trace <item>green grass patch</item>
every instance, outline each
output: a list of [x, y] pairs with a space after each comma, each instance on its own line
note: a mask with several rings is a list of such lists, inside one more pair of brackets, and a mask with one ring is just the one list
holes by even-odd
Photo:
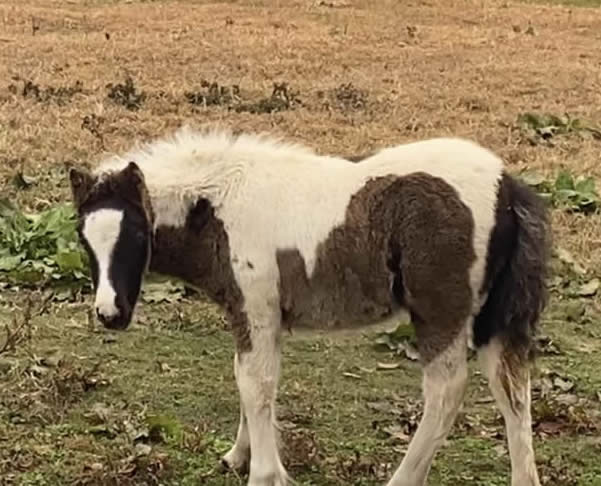
[[[87, 323], [87, 303], [56, 303], [44, 314], [31, 319], [31, 339], [0, 359], [0, 477], [10, 478], [13, 484], [69, 484], [182, 485], [205, 484], [209, 486], [244, 485], [246, 478], [218, 471], [218, 459], [233, 443], [238, 421], [238, 396], [233, 375], [234, 341], [219, 313], [206, 303], [183, 296], [175, 306], [168, 302], [142, 301], [135, 324], [129, 331], [113, 334]], [[393, 345], [377, 344], [375, 332], [341, 337], [291, 336], [285, 344], [278, 410], [283, 432], [283, 458], [292, 475], [302, 485], [332, 485], [372, 486], [384, 484], [397, 467], [421, 416], [421, 367]], [[535, 443], [541, 475], [549, 477], [545, 484], [597, 486], [600, 472], [597, 458], [601, 450], [588, 414], [601, 406], [597, 395], [601, 357], [599, 338], [583, 334], [583, 328], [595, 328], [595, 313], [570, 321], [564, 319], [567, 302], [587, 302], [571, 299], [562, 301], [554, 300], [541, 327], [549, 338], [533, 380]], [[504, 426], [475, 360], [470, 360], [471, 378], [465, 406], [446, 444], [435, 460], [430, 483], [444, 486], [456, 484], [506, 485], [510, 474]], [[18, 311], [17, 302], [9, 299], [0, 310], [0, 323]], [[391, 336], [394, 343], [412, 339], [402, 328]], [[187, 317], [183, 326], [174, 316], [184, 313]], [[393, 368], [380, 367], [377, 363], [395, 363]], [[588, 353], [579, 347], [588, 344]]]

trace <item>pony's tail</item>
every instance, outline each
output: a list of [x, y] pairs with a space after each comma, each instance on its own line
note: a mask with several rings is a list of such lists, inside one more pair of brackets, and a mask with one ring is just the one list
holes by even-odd
[[534, 348], [534, 340], [539, 318], [547, 303], [548, 295], [546, 283], [551, 244], [551, 234], [547, 209], [543, 200], [529, 187], [507, 174], [503, 174], [499, 188], [497, 216], [497, 225], [500, 212], [505, 211], [505, 230], [497, 234], [496, 246], [506, 256], [498, 265], [496, 274], [492, 276], [487, 298], [474, 323], [474, 342], [477, 347], [485, 345], [494, 337], [501, 339], [505, 348], [521, 360], [532, 359]]

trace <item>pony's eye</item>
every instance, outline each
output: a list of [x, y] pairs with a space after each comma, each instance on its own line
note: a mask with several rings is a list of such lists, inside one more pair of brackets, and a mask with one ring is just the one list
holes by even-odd
[[145, 238], [145, 233], [142, 231], [137, 231], [135, 237], [136, 235], [136, 239], [140, 242], [144, 242]]

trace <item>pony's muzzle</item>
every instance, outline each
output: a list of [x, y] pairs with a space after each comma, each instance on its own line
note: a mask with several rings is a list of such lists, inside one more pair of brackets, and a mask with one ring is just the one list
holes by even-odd
[[116, 303], [110, 306], [106, 306], [96, 305], [96, 314], [98, 319], [106, 328], [113, 329], [124, 329], [128, 326], [130, 319], [129, 312], [125, 312]]

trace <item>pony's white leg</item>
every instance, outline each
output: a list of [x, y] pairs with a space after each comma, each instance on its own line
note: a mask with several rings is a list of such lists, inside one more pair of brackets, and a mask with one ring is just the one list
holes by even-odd
[[248, 486], [285, 486], [287, 482], [287, 474], [281, 462], [278, 449], [275, 410], [275, 405], [281, 360], [280, 339], [280, 330], [279, 316], [259, 325], [251, 324], [251, 337], [252, 349], [240, 354], [238, 358], [238, 383], [242, 406], [246, 417], [251, 453]]
[[515, 355], [502, 344], [499, 339], [493, 339], [490, 343], [479, 350], [479, 358], [482, 368], [489, 380], [489, 386], [505, 421], [512, 471], [512, 486], [540, 486], [540, 482], [536, 468], [532, 434], [530, 374], [527, 364], [524, 359]]
[[[247, 466], [250, 459], [250, 441], [246, 416], [242, 401], [240, 401], [240, 416], [238, 430], [234, 446], [223, 456], [222, 461], [223, 464], [227, 469], [240, 470]], [[236, 353], [234, 360], [234, 374], [239, 388], [240, 386], [238, 365], [238, 354]]]
[[422, 486], [426, 484], [426, 480], [435, 454], [446, 438], [454, 422], [463, 400], [466, 388], [468, 376], [467, 357], [467, 331], [463, 329], [448, 348], [424, 366], [423, 387], [425, 403], [423, 416], [401, 464], [387, 486]]

